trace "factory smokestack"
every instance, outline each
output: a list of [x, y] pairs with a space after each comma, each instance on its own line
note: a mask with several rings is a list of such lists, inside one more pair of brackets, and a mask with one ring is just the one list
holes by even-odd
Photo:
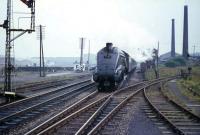
[[175, 21], [176, 20], [172, 19], [172, 29], [171, 42], [171, 57], [175, 57], [175, 24], [174, 26]]
[[183, 54], [182, 54], [184, 58], [186, 58], [187, 59], [189, 54], [188, 53], [188, 7], [186, 6], [184, 6], [184, 18], [183, 33]]

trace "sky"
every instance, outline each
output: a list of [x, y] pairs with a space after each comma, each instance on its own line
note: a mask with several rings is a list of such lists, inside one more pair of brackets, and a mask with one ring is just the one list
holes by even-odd
[[[171, 18], [175, 19], [176, 52], [181, 53], [182, 51], [183, 25], [183, 13], [184, 5], [188, 5], [189, 27], [189, 51], [193, 53], [193, 46], [197, 44], [196, 51], [200, 51], [200, 0], [36, 0], [36, 25], [45, 25], [44, 54], [47, 57], [74, 57], [80, 55], [80, 38], [82, 37], [86, 38], [85, 43], [84, 53], [88, 53], [88, 42], [90, 39], [91, 53], [95, 54], [103, 47], [105, 46], [106, 42], [112, 42], [114, 46], [116, 46], [123, 50], [127, 51], [132, 57], [137, 58], [141, 57], [141, 53], [146, 52], [149, 56], [152, 49], [156, 47], [159, 40], [160, 45], [160, 54], [162, 54], [170, 51], [171, 37]], [[15, 40], [14, 45], [15, 45], [14, 52], [13, 50], [15, 56], [20, 58], [37, 57], [39, 56], [39, 40], [36, 39], [37, 32], [30, 34], [26, 34]], [[29, 24], [28, 19], [20, 19], [19, 24], [18, 23], [18, 17], [27, 17], [27, 14], [13, 14], [13, 26], [16, 28], [27, 28]], [[19, 0], [13, 0], [13, 12], [29, 12], [29, 9]], [[0, 0], [0, 22], [1, 24], [6, 17], [6, 0]], [[4, 55], [5, 41], [5, 31], [0, 27], [0, 55]]]

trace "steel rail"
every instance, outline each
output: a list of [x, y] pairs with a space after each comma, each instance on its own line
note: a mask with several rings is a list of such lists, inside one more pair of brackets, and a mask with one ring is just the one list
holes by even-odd
[[54, 81], [45, 83], [37, 84], [30, 86], [18, 88], [16, 88], [16, 91], [20, 96], [22, 91], [23, 94], [24, 91], [23, 90], [27, 91], [31, 91], [29, 90], [34, 91], [44, 89], [53, 88], [58, 87], [64, 85], [66, 85], [66, 80], [61, 80], [57, 81]]
[[[109, 114], [105, 116], [103, 120], [98, 123], [88, 134], [88, 135], [93, 134], [95, 134], [97, 130], [105, 124], [121, 107], [124, 107], [122, 106], [128, 102], [128, 100], [129, 100], [140, 91], [142, 90], [140, 89], [136, 91], [128, 97], [126, 98], [115, 107]], [[105, 106], [109, 103], [112, 97], [110, 97], [110, 99], [96, 111], [90, 118], [76, 133], [76, 135], [86, 134], [85, 133], [85, 129], [86, 131], [89, 126], [98, 116], [103, 110]]]
[[2, 123], [11, 118], [27, 112], [37, 108], [38, 107], [50, 102], [55, 101], [53, 100], [58, 100], [62, 97], [64, 97], [73, 93], [78, 92], [85, 88], [89, 88], [88, 87], [90, 88], [96, 85], [94, 83], [90, 83], [90, 84], [82, 86], [81, 88], [78, 88], [68, 92], [61, 95], [59, 95], [48, 100], [37, 104], [29, 107], [25, 109], [12, 114], [8, 116], [4, 117], [1, 119], [0, 118], [0, 123]]
[[[72, 115], [74, 115], [78, 116], [77, 113], [80, 114], [81, 110], [84, 109], [88, 110], [90, 108], [84, 107], [83, 108], [78, 110], [78, 111], [75, 112], [69, 116], [65, 116], [66, 114], [67, 111], [68, 113], [68, 108], [63, 111], [51, 119], [50, 119], [38, 126], [32, 130], [26, 133], [25, 135], [42, 134], [52, 133], [49, 131], [53, 131], [59, 128], [60, 124], [63, 125], [64, 122], [65, 124], [65, 121], [71, 119]], [[109, 101], [112, 97], [112, 95], [119, 93], [127, 89], [129, 89], [135, 86], [146, 85], [146, 83], [145, 82], [142, 82], [129, 86], [126, 87], [116, 91], [112, 94], [107, 95], [105, 100], [104, 99], [104, 103], [100, 106], [106, 106], [107, 103], [109, 103]], [[81, 101], [76, 103], [77, 107], [79, 107], [82, 102], [82, 99]], [[84, 99], [83, 102], [85, 101]], [[63, 119], [61, 120], [58, 119]], [[73, 106], [72, 107], [73, 109]]]
[[65, 123], [78, 116], [79, 114], [84, 112], [91, 108], [95, 107], [95, 106], [100, 104], [104, 102], [102, 101], [104, 101], [110, 96], [108, 95], [106, 96], [105, 96], [102, 98], [96, 101], [95, 101], [79, 110], [66, 117], [60, 121], [57, 122], [51, 126], [47, 128], [41, 132], [36, 135], [39, 135], [48, 134], [46, 133], [50, 134], [56, 129], [57, 129], [61, 126], [65, 124]]
[[[65, 110], [61, 113], [59, 114], [54, 118], [53, 119], [55, 120], [48, 120], [31, 131], [25, 134], [26, 135], [40, 134], [49, 133], [50, 130], [52, 130], [58, 126], [59, 122], [60, 121], [56, 122], [58, 123], [53, 125], [52, 124], [54, 122], [49, 122], [52, 121], [57, 121], [58, 116], [60, 119], [65, 115], [64, 113], [69, 109], [67, 109]], [[108, 99], [103, 103], [104, 107], [106, 105], [106, 101], [110, 99], [113, 94], [115, 93], [115, 94], [120, 92], [126, 89], [123, 89], [125, 88], [118, 90], [112, 93], [107, 95], [108, 96], [103, 97], [103, 99]], [[140, 84], [144, 84], [143, 81], [142, 83], [138, 83], [134, 85], [126, 87], [127, 88], [129, 88], [140, 85]], [[44, 127], [46, 128], [50, 125], [52, 125], [52, 126], [49, 127], [48, 130], [44, 130]], [[77, 106], [80, 106], [82, 102], [79, 103], [78, 101]], [[84, 107], [85, 109], [89, 109], [90, 108]], [[64, 119], [67, 118], [68, 116], [66, 117], [66, 115]], [[81, 110], [81, 108], [78, 112], [77, 110], [77, 113]], [[76, 114], [75, 112], [74, 115]], [[45, 126], [43, 127], [44, 124]], [[43, 128], [43, 131], [40, 130], [42, 130]], [[38, 132], [39, 131], [41, 132]]]
[[192, 115], [192, 117], [193, 117], [199, 121], [200, 121], [200, 116], [197, 115], [192, 112], [186, 108], [175, 101], [174, 100], [167, 97], [165, 97], [169, 99], [169, 103], [170, 102], [185, 112], [190, 115]]
[[163, 90], [161, 90], [163, 96], [167, 99], [168, 99], [169, 103], [170, 101], [171, 103], [185, 112], [190, 115], [192, 115], [192, 117], [196, 118], [199, 122], [200, 120], [200, 116], [199, 116], [195, 114], [191, 111], [186, 108], [177, 102], [173, 99], [171, 98], [167, 95], [165, 95]]
[[159, 109], [155, 106], [153, 104], [148, 97], [146, 91], [146, 89], [144, 89], [144, 96], [146, 100], [148, 103], [156, 113], [168, 123], [170, 123], [168, 124], [172, 127], [173, 131], [174, 131], [179, 134], [182, 135], [184, 135], [184, 132], [176, 127], [177, 126], [173, 124], [163, 113], [159, 111]]
[[[21, 90], [26, 89], [26, 91], [29, 90], [38, 90], [50, 88], [54, 88], [60, 86], [58, 85], [62, 86], [60, 85], [65, 85], [65, 84], [67, 80], [68, 79], [60, 79], [58, 80], [46, 80], [38, 82], [29, 83], [16, 85], [17, 93], [18, 95], [23, 97], [26, 98], [26, 96], [21, 95], [20, 92]], [[86, 75], [83, 75], [80, 77], [84, 76]]]
[[[143, 87], [138, 89], [130, 95], [127, 97], [122, 101], [107, 115], [89, 132], [88, 135], [92, 135], [97, 133], [105, 124], [107, 122], [121, 109], [124, 105], [128, 103], [128, 101], [140, 92], [145, 88], [149, 87], [156, 84], [161, 83], [159, 82], [163, 80], [159, 80], [156, 82], [155, 80], [154, 82], [144, 86]], [[89, 119], [86, 124], [85, 122], [85, 125], [82, 127], [80, 129], [76, 134], [77, 135], [85, 134], [84, 132], [86, 131], [91, 122], [92, 124], [92, 120], [94, 120], [94, 118], [93, 118], [91, 118], [89, 122]]]
[[[15, 86], [19, 89], [27, 88], [31, 87], [35, 87], [36, 85], [39, 86], [37, 85], [41, 86], [40, 85], [48, 84], [56, 82], [62, 82], [68, 80], [66, 79], [60, 78], [62, 79], [53, 80], [55, 79], [49, 80], [45, 80], [34, 82], [29, 83], [31, 82], [23, 84], [16, 85], [18, 86]], [[80, 75], [81, 77], [86, 75]]]
[[61, 112], [51, 118], [39, 125], [33, 129], [26, 133], [24, 134], [27, 135], [34, 135], [40, 132], [46, 128], [47, 128], [51, 125], [52, 125], [62, 118], [63, 116], [68, 114], [72, 112], [77, 108], [83, 103], [94, 96], [99, 92], [97, 91], [95, 91], [86, 97], [77, 102], [71, 106], [70, 106]]
[[97, 117], [103, 110], [106, 106], [111, 100], [111, 99], [113, 96], [118, 94], [128, 89], [130, 89], [137, 86], [145, 84], [144, 85], [146, 84], [144, 82], [140, 82], [142, 83], [139, 83], [129, 86], [126, 87], [114, 92], [104, 103], [94, 114], [90, 117], [87, 121], [76, 133], [76, 135], [84, 134], [84, 132], [89, 126]]
[[[148, 103], [152, 108], [160, 117], [161, 118], [169, 124], [169, 125], [172, 129], [172, 130], [181, 135], [190, 134], [190, 130], [188, 134], [188, 130], [187, 128], [184, 130], [180, 125], [180, 127], [175, 123], [177, 122], [173, 122], [173, 117], [172, 119], [168, 118], [168, 116], [164, 114], [164, 112], [160, 111], [163, 109], [155, 106], [157, 105], [154, 105], [153, 101], [151, 101], [147, 95], [147, 90], [145, 89], [143, 93]], [[193, 124], [195, 125], [200, 122], [200, 117], [195, 114], [186, 108], [179, 104], [175, 101], [169, 97], [164, 94], [162, 89], [158, 91], [162, 94], [163, 98], [165, 98], [166, 102], [166, 105], [171, 105], [171, 106], [176, 108], [176, 109], [181, 111], [181, 115], [182, 114], [189, 117], [185, 120], [190, 120], [187, 122], [194, 122]], [[186, 127], [187, 124], [188, 123], [184, 123], [183, 122], [183, 126], [185, 124]], [[197, 130], [196, 133], [194, 130], [193, 134], [197, 134]], [[183, 118], [185, 117], [183, 116], [182, 116]]]
[[80, 82], [67, 85], [55, 88], [54, 88], [50, 91], [48, 91], [42, 94], [32, 96], [21, 100], [19, 100], [15, 102], [10, 103], [2, 106], [0, 106], [0, 110], [4, 109], [5, 108], [10, 108], [13, 104], [13, 106], [17, 106], [17, 104], [21, 103], [26, 102], [35, 98], [37, 98], [51, 94], [52, 94], [59, 91], [60, 90], [66, 89], [74, 86], [82, 84], [88, 82], [90, 82], [90, 79], [86, 80]]

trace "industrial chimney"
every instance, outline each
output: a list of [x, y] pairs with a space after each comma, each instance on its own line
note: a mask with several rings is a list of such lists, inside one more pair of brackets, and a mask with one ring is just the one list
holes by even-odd
[[188, 53], [188, 7], [186, 6], [184, 6], [184, 17], [183, 32], [183, 54], [182, 52], [183, 57], [187, 59], [189, 54]]
[[171, 57], [175, 57], [175, 24], [174, 26], [175, 21], [176, 20], [172, 19], [172, 29], [171, 42]]

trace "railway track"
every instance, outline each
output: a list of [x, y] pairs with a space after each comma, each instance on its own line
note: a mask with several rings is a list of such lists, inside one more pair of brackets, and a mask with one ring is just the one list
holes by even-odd
[[82, 81], [82, 82], [69, 85], [56, 88], [41, 95], [37, 95], [21, 100], [8, 104], [4, 105], [0, 107], [0, 119], [3, 119], [3, 117], [6, 117], [10, 115], [15, 112], [20, 111], [24, 109], [34, 105], [43, 101], [48, 100], [48, 99], [56, 96], [65, 92], [66, 92], [66, 89], [70, 89], [68, 90], [78, 87], [79, 85], [83, 85], [90, 82], [88, 81], [90, 80], [85, 80], [87, 81]]
[[73, 99], [76, 96], [83, 92], [88, 91], [94, 91], [95, 84], [90, 82], [87, 80], [88, 81], [83, 81], [79, 83], [66, 86], [64, 86], [57, 88], [50, 92], [42, 95], [36, 96], [19, 101], [0, 107], [0, 133], [4, 133], [9, 131], [7, 130], [21, 123], [23, 123], [45, 113], [48, 113], [48, 110], [52, 108], [52, 110], [56, 106], [58, 105], [66, 102]]
[[[83, 134], [112, 134], [115, 129], [116, 125], [112, 125], [121, 119], [121, 115], [125, 114], [127, 106], [132, 106], [136, 104], [139, 98], [140, 99], [147, 101], [142, 108], [146, 111], [150, 118], [156, 120], [156, 124], [159, 127], [163, 134], [177, 134], [198, 135], [200, 132], [200, 118], [191, 112], [191, 111], [184, 108], [175, 102], [171, 100], [164, 96], [161, 90], [147, 90], [147, 88], [152, 87], [158, 83], [167, 81], [175, 77], [170, 78], [165, 78], [148, 82], [146, 82], [146, 85], [139, 85], [129, 86], [128, 88], [124, 88], [111, 94], [105, 96], [88, 104], [66, 115], [60, 114], [61, 116], [56, 121], [49, 124], [47, 120], [44, 127], [40, 126], [33, 130], [27, 133], [26, 135], [35, 134], [74, 134], [78, 135]], [[132, 91], [129, 89], [134, 89]], [[143, 95], [141, 94], [143, 91]]]
[[[74, 112], [70, 115], [66, 115], [60, 114], [60, 120], [57, 119], [57, 122], [49, 124], [48, 120], [44, 125], [47, 125], [43, 127], [43, 125], [39, 126], [35, 129], [27, 133], [26, 135], [35, 134], [41, 134], [39, 135], [46, 134], [77, 134], [75, 135], [84, 134], [95, 134], [100, 133], [100, 135], [103, 131], [103, 134], [114, 133], [112, 132], [107, 131], [108, 128], [104, 128], [109, 121], [113, 120], [112, 118], [115, 116], [120, 114], [119, 111], [123, 108], [127, 106], [131, 106], [137, 102], [140, 97], [141, 99], [141, 94], [144, 89], [145, 88], [158, 83], [166, 79], [167, 78], [163, 79], [155, 80], [148, 84], [150, 82], [143, 83], [139, 83], [135, 85], [124, 88], [98, 100]], [[106, 129], [107, 130], [102, 130], [102, 129]], [[115, 126], [114, 128], [111, 129], [115, 129]]]
[[[132, 90], [142, 86], [140, 85], [144, 83], [139, 83], [128, 87], [112, 93], [104, 93], [107, 94], [99, 99], [92, 100], [94, 101], [92, 102], [89, 101], [84, 103], [87, 103], [87, 105], [80, 103], [79, 108], [78, 110], [72, 112], [67, 109], [62, 113], [59, 114], [54, 120], [50, 120], [44, 123], [26, 134], [26, 135], [35, 134], [67, 134], [74, 134], [83, 128], [85, 132], [86, 131], [84, 127], [85, 127], [90, 120], [98, 119], [95, 117], [98, 116], [98, 118], [103, 118], [100, 113], [103, 109], [105, 113], [108, 113], [120, 103], [127, 96], [134, 91]], [[124, 95], [124, 97], [120, 97], [120, 95]], [[66, 112], [70, 112], [70, 114], [66, 114]], [[66, 130], [62, 130], [63, 127]], [[96, 120], [99, 121], [99, 120], [100, 119]], [[127, 90], [126, 92], [124, 91]], [[57, 131], [59, 132], [54, 132]]]
[[[154, 115], [155, 112], [160, 119], [164, 120], [164, 123], [166, 123], [170, 126], [164, 128], [164, 133], [171, 134], [178, 133], [176, 134], [187, 135], [199, 135], [200, 133], [200, 118], [194, 114], [189, 110], [185, 108], [173, 101], [173, 100], [166, 97], [164, 95], [161, 90], [157, 90], [157, 88], [153, 88], [146, 90], [145, 88], [144, 93], [146, 99], [150, 105], [152, 110], [154, 111], [154, 114], [152, 111], [148, 113], [152, 113]], [[172, 130], [173, 130], [173, 132], [169, 131]], [[162, 121], [161, 125], [163, 123]]]
[[[23, 134], [28, 135], [33, 135], [37, 134], [41, 135], [46, 134], [74, 134], [78, 135], [83, 134], [113, 134], [116, 129], [116, 123], [120, 123], [121, 117], [126, 115], [127, 111], [130, 107], [136, 107], [139, 100], [144, 100], [145, 104], [142, 108], [146, 110], [150, 117], [154, 118], [156, 117], [160, 120], [156, 124], [162, 125], [161, 128], [165, 128], [163, 131], [164, 134], [175, 134], [173, 133], [185, 134], [200, 133], [199, 130], [200, 130], [198, 120], [195, 125], [194, 122], [196, 119], [189, 111], [183, 115], [180, 108], [179, 112], [176, 110], [171, 110], [172, 113], [167, 112], [164, 117], [160, 118], [161, 114], [154, 110], [156, 110], [151, 103], [151, 100], [156, 101], [162, 105], [157, 104], [165, 109], [167, 108], [163, 104], [162, 97], [161, 99], [160, 95], [153, 94], [151, 98], [147, 93], [156, 92], [162, 92], [155, 89], [155, 91], [147, 89], [152, 87], [157, 84], [167, 81], [175, 77], [170, 78], [164, 78], [147, 82], [144, 82], [123, 88], [117, 91], [110, 93], [101, 93], [94, 91], [90, 94], [68, 106], [59, 113], [52, 115], [54, 117], [49, 118], [42, 122], [37, 126], [33, 126], [33, 128], [27, 131], [23, 132]], [[31, 116], [35, 116], [32, 114], [38, 112], [33, 109], [23, 112], [22, 114], [16, 115], [18, 117], [10, 117], [14, 122], [14, 124], [25, 116], [30, 115], [29, 119], [31, 119]], [[187, 118], [186, 121], [190, 120], [189, 127], [187, 127], [187, 123], [183, 123], [179, 132], [179, 127], [175, 127], [174, 124], [170, 121], [173, 117], [176, 121], [180, 116], [180, 119]], [[6, 131], [5, 124], [12, 125], [13, 121], [9, 121], [9, 117], [2, 125], [0, 123], [0, 132], [2, 126], [5, 132]], [[53, 105], [51, 103], [41, 107], [43, 111], [43, 109], [49, 110]], [[177, 105], [176, 105], [167, 99], [164, 101], [169, 102], [176, 107], [167, 109], [177, 109]], [[68, 95], [71, 97], [76, 94], [74, 91]], [[63, 102], [62, 98], [54, 101]], [[40, 108], [40, 104], [37, 108], [39, 110]], [[178, 124], [181, 125], [179, 120]], [[149, 97], [151, 99], [148, 102]], [[40, 111], [39, 114], [43, 114]], [[189, 131], [185, 130], [189, 128]], [[162, 120], [167, 117], [164, 121]], [[148, 99], [145, 100], [144, 97]]]
[[76, 116], [76, 113], [74, 113], [78, 111], [81, 112], [80, 110], [85, 110], [84, 107], [86, 106], [90, 106], [90, 107], [94, 106], [90, 103], [98, 103], [96, 104], [103, 102], [109, 95], [109, 93], [100, 93], [97, 91], [96, 91], [87, 96], [82, 99], [71, 106], [68, 107], [61, 112], [56, 115], [50, 119], [49, 119], [43, 123], [26, 133], [26, 135], [28, 135], [33, 134], [31, 135], [37, 134], [48, 128], [50, 126], [56, 123], [57, 122], [61, 121], [64, 117], [69, 116], [74, 117], [72, 116]]
[[[143, 99], [142, 93], [144, 89], [156, 84], [164, 80], [165, 79], [158, 79], [160, 80], [155, 80], [151, 83], [144, 86], [138, 89], [134, 92], [125, 98], [111, 111], [91, 130], [87, 133], [90, 135], [97, 134], [111, 134], [115, 133], [118, 134], [116, 129], [123, 118], [121, 118], [127, 114], [126, 110], [127, 110], [132, 107], [137, 106], [137, 102], [140, 100], [144, 100]], [[84, 130], [81, 132], [76, 133], [77, 135], [80, 134], [84, 134]]]
[[[60, 128], [58, 129], [62, 129], [62, 126], [66, 128], [64, 129], [68, 129], [67, 133], [71, 134], [68, 132], [70, 131], [73, 133], [77, 132], [92, 115], [101, 108], [103, 104], [104, 104], [114, 95], [118, 96], [118, 95], [122, 94], [125, 89], [125, 88], [118, 91], [111, 93], [99, 93], [99, 91], [96, 95], [99, 95], [97, 99], [95, 95], [93, 98], [89, 98], [93, 100], [88, 100], [84, 101], [84, 105], [81, 101], [75, 105], [75, 106], [79, 106], [79, 109], [77, 109], [73, 110], [74, 106], [71, 106], [73, 107], [68, 108], [56, 116], [56, 117], [49, 120], [40, 125], [36, 128], [27, 133], [26, 134], [26, 135], [35, 134], [56, 134], [53, 130]], [[130, 86], [127, 88], [139, 87], [139, 85], [144, 83], [138, 83], [138, 84], [131, 86]], [[62, 134], [62, 130], [59, 130], [59, 133], [57, 133], [58, 134]], [[112, 103], [114, 103], [113, 106], [115, 103], [113, 99]], [[125, 94], [126, 96], [128, 93], [128, 92]], [[101, 95], [100, 97], [100, 94], [103, 94], [103, 96]], [[131, 90], [129, 90], [129, 93], [130, 93]]]
[[[19, 84], [14, 87], [16, 87], [13, 91], [17, 90], [15, 91], [18, 93], [23, 93], [27, 91], [29, 92], [30, 91], [35, 91], [43, 89], [45, 90], [46, 89], [58, 87], [63, 85], [67, 85], [66, 84], [68, 81], [68, 79], [60, 79], [56, 80], [47, 80], [38, 82], [30, 83], [23, 84]], [[78, 78], [82, 78], [86, 76], [87, 75], [82, 75]]]

